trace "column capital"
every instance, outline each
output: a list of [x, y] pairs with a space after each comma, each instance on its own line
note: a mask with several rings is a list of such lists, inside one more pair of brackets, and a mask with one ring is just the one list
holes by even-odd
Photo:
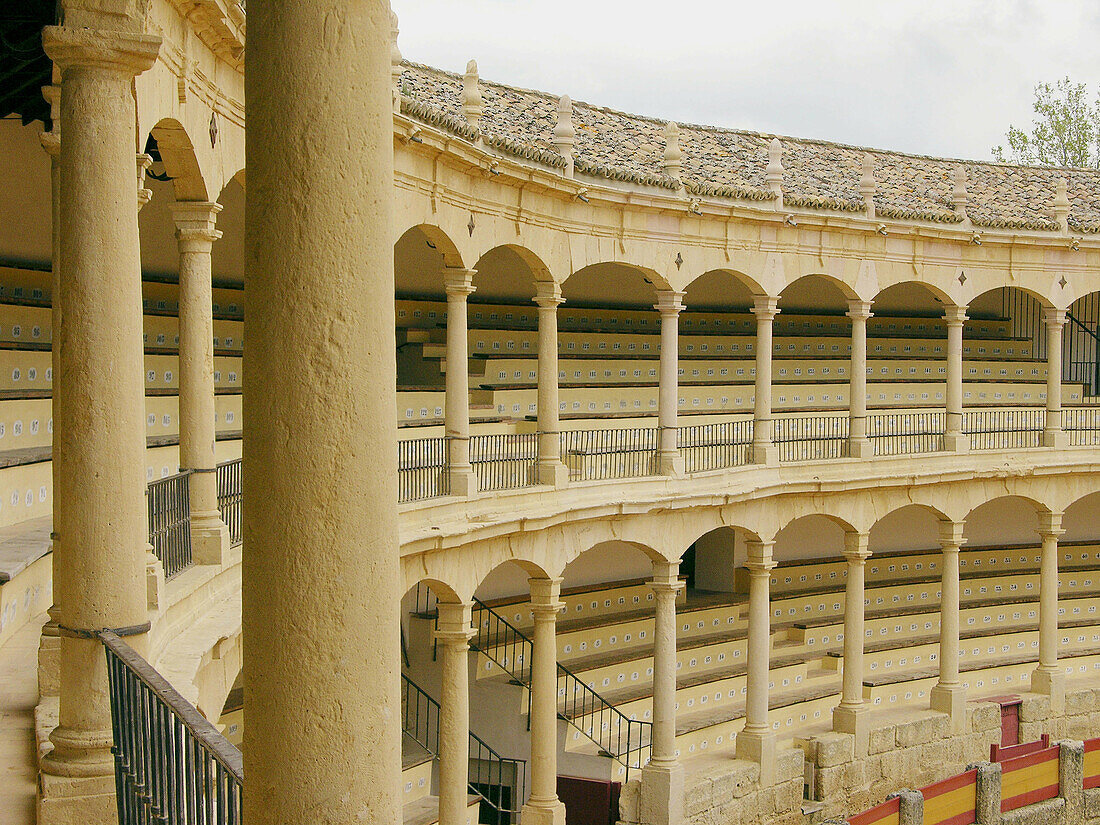
[[59, 131], [55, 130], [51, 131], [43, 131], [40, 135], [40, 142], [44, 151], [51, 157], [58, 157], [60, 153], [61, 140]]
[[955, 326], [962, 326], [968, 318], [966, 314], [967, 306], [950, 305], [944, 307], [944, 318], [948, 327]]
[[684, 293], [673, 290], [663, 290], [658, 292], [658, 300], [654, 307], [660, 314], [662, 318], [669, 317], [676, 317], [684, 308], [682, 301]]
[[778, 297], [766, 296], [754, 296], [752, 311], [758, 322], [764, 320], [769, 321], [773, 320], [780, 311], [777, 306], [778, 302]]
[[463, 648], [467, 647], [470, 639], [476, 635], [476, 631], [471, 627], [472, 603], [468, 602], [450, 603], [437, 602], [438, 619], [434, 633], [435, 639], [446, 644], [459, 646]]
[[564, 302], [564, 298], [562, 297], [560, 284], [554, 281], [536, 281], [536, 294], [533, 300], [540, 308], [547, 309], [552, 309]]
[[873, 554], [868, 550], [869, 540], [869, 533], [860, 531], [850, 531], [845, 533], [843, 554], [849, 563], [863, 563]]
[[473, 280], [476, 270], [453, 267], [447, 267], [444, 272], [443, 281], [447, 297], [466, 297], [475, 292], [476, 288], [473, 284]]
[[146, 175], [152, 164], [152, 157], [146, 153], [139, 152], [136, 156], [137, 196], [139, 211], [152, 200], [153, 192], [145, 186]]
[[1038, 519], [1039, 525], [1037, 531], [1042, 538], [1052, 537], [1056, 538], [1062, 536], [1066, 532], [1062, 527], [1063, 512], [1048, 512], [1046, 513], [1040, 513]]
[[193, 244], [199, 248], [183, 251], [202, 251], [209, 252], [210, 245], [223, 235], [215, 228], [217, 216], [223, 209], [219, 203], [192, 201], [177, 201], [170, 205], [176, 227], [176, 237], [183, 244]]
[[873, 302], [860, 300], [848, 300], [849, 311], [845, 315], [855, 321], [865, 321], [873, 315], [871, 308]]
[[1064, 309], [1050, 308], [1043, 308], [1042, 313], [1042, 319], [1045, 325], [1059, 327], [1063, 327], [1067, 319], [1068, 310]]
[[940, 533], [939, 538], [941, 550], [945, 552], [959, 552], [961, 547], [966, 541], [964, 535], [965, 523], [948, 520], [944, 520], [940, 522]]
[[663, 561], [653, 561], [653, 577], [647, 584], [656, 595], [672, 594], [674, 597], [686, 587], [686, 583], [679, 578], [679, 563]]
[[561, 584], [563, 579], [558, 577], [541, 578], [533, 577], [528, 579], [532, 609], [536, 616], [549, 614], [553, 615], [561, 611], [565, 605], [559, 600]]
[[747, 555], [745, 566], [753, 574], [766, 573], [775, 567], [776, 563], [773, 558], [774, 541], [750, 541], [746, 541]]
[[64, 72], [74, 68], [96, 68], [114, 71], [125, 77], [134, 77], [152, 67], [157, 58], [162, 41], [160, 36], [105, 30], [99, 30], [62, 26], [48, 26], [43, 29], [43, 44], [46, 54]]

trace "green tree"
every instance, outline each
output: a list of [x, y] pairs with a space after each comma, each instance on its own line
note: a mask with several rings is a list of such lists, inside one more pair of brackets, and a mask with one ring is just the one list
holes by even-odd
[[1011, 125], [1006, 136], [1009, 150], [1007, 157], [1003, 146], [994, 146], [993, 153], [997, 160], [1026, 164], [1078, 167], [1100, 167], [1100, 100], [1093, 102], [1088, 101], [1085, 83], [1073, 83], [1067, 76], [1053, 86], [1049, 83], [1041, 83], [1035, 87], [1033, 109], [1036, 115], [1030, 134]]

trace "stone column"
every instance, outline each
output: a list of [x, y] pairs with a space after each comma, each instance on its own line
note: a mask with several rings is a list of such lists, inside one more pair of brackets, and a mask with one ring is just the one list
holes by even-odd
[[39, 822], [104, 821], [115, 815], [111, 722], [103, 647], [90, 633], [105, 628], [117, 629], [140, 652], [145, 651], [147, 623], [144, 558], [146, 544], [144, 384], [140, 258], [134, 184], [135, 104], [130, 88], [136, 75], [153, 65], [159, 49], [160, 37], [94, 29], [94, 14], [69, 27], [47, 27], [42, 35], [46, 51], [62, 73], [60, 115], [65, 140], [60, 144], [59, 258], [64, 288], [56, 298], [64, 324], [53, 332], [58, 354], [54, 407], [55, 472], [70, 483], [55, 493], [55, 507], [65, 515], [55, 526], [53, 578], [60, 637], [59, 723], [51, 735], [53, 751], [43, 759], [39, 788]]
[[470, 440], [468, 352], [468, 327], [467, 298], [476, 290], [472, 282], [475, 271], [448, 267], [443, 275], [448, 307], [447, 328], [445, 426], [450, 468], [449, 473], [450, 491], [452, 495], [467, 497], [478, 493], [477, 481], [470, 462]]
[[679, 564], [656, 560], [653, 564], [653, 578], [649, 584], [655, 595], [656, 604], [654, 622], [652, 736], [650, 759], [642, 771], [641, 821], [647, 825], [674, 825], [682, 820], [684, 771], [676, 755], [676, 693], [677, 689], [676, 614], [676, 599], [686, 585], [679, 578]]
[[849, 310], [847, 315], [852, 321], [849, 405], [849, 455], [855, 459], [873, 456], [872, 446], [868, 436], [867, 407], [867, 322], [871, 315], [871, 302], [859, 301], [849, 301]]
[[216, 217], [222, 208], [218, 203], [178, 202], [172, 205], [179, 250], [179, 379], [180, 469], [192, 471], [189, 483], [192, 554], [195, 564], [221, 564], [229, 547], [229, 533], [218, 508], [215, 445], [215, 399], [211, 253], [212, 243], [222, 236], [215, 228]]
[[654, 308], [661, 314], [661, 347], [659, 373], [658, 412], [658, 473], [662, 475], [683, 475], [684, 463], [678, 447], [678, 316], [684, 307], [682, 302], [683, 292], [661, 291], [658, 295], [658, 301]]
[[847, 574], [845, 598], [842, 699], [833, 712], [833, 726], [835, 731], [852, 734], [855, 739], [854, 745], [857, 758], [867, 754], [869, 741], [868, 709], [863, 700], [864, 644], [865, 639], [864, 620], [864, 589], [866, 560], [871, 556], [868, 546], [869, 534], [860, 532], [846, 532], [844, 554], [847, 564]]
[[435, 635], [441, 660], [442, 682], [439, 725], [439, 825], [466, 825], [469, 775], [469, 641], [474, 634], [471, 624], [471, 603], [442, 603], [438, 603], [438, 621]]
[[1060, 713], [1064, 707], [1065, 695], [1065, 672], [1058, 662], [1059, 631], [1058, 626], [1059, 555], [1058, 538], [1066, 532], [1061, 528], [1062, 513], [1040, 513], [1039, 534], [1042, 540], [1040, 582], [1039, 647], [1039, 663], [1032, 675], [1031, 688], [1033, 692], [1050, 695], [1052, 712]]
[[777, 306], [778, 299], [767, 296], [759, 296], [754, 299], [754, 314], [756, 318], [756, 363], [753, 442], [752, 447], [752, 462], [756, 464], [773, 465], [778, 462], [778, 450], [773, 442], [772, 397], [773, 325], [775, 316], [779, 313]]
[[950, 306], [945, 308], [945, 318], [947, 329], [947, 371], [945, 396], [946, 405], [944, 450], [964, 453], [969, 450], [969, 437], [962, 432], [963, 416], [963, 334], [964, 324], [967, 319], [966, 307]]
[[560, 285], [552, 281], [541, 281], [536, 284], [537, 293], [534, 300], [538, 307], [538, 376], [537, 399], [538, 459], [538, 480], [540, 484], [560, 487], [568, 482], [568, 471], [561, 457], [558, 386], [558, 335], [556, 309], [563, 302]]
[[531, 793], [521, 812], [521, 821], [526, 825], [565, 825], [565, 807], [556, 794], [558, 741], [556, 631], [556, 617], [564, 606], [559, 600], [561, 578], [531, 578], [529, 582], [534, 625], [533, 658], [531, 665], [531, 708], [530, 715], [531, 755]]
[[[245, 716], [243, 820], [251, 825], [366, 822], [393, 825], [401, 822], [400, 596], [396, 463], [396, 384], [393, 257], [393, 124], [390, 50], [391, 12], [383, 0], [297, 0], [292, 3], [258, 3], [248, 12], [246, 270], [244, 437], [243, 620]], [[307, 704], [314, 712], [286, 712]]]
[[960, 617], [960, 549], [965, 540], [963, 536], [965, 523], [946, 521], [941, 523], [940, 539], [942, 576], [940, 610], [939, 681], [930, 691], [930, 705], [932, 709], [949, 714], [953, 732], [960, 733], [964, 730], [966, 721], [966, 690], [959, 677]]
[[760, 784], [766, 787], [775, 783], [776, 737], [769, 720], [770, 617], [770, 572], [775, 566], [772, 555], [775, 542], [748, 541], [747, 546], [748, 555], [746, 565], [749, 572], [749, 606], [747, 641], [747, 674], [745, 728], [737, 735], [736, 752], [738, 757], [758, 762], [760, 766]]
[[1046, 416], [1043, 442], [1044, 446], [1056, 448], [1065, 448], [1068, 442], [1062, 427], [1061, 415], [1062, 377], [1062, 341], [1064, 325], [1067, 317], [1067, 311], [1058, 309], [1043, 309], [1043, 319], [1046, 329], [1047, 351], [1047, 379]]

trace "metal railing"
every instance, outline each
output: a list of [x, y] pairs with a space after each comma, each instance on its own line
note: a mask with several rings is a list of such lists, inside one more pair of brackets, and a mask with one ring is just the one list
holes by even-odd
[[444, 437], [398, 440], [398, 502], [408, 502], [448, 495], [450, 491], [449, 469], [450, 469], [448, 446]]
[[1070, 446], [1081, 446], [1100, 445], [1100, 407], [1067, 408], [1062, 410], [1062, 428], [1067, 432], [1067, 439]]
[[515, 489], [537, 484], [536, 468], [538, 455], [538, 433], [523, 433], [518, 434], [500, 434], [472, 436], [469, 440], [470, 460], [481, 491]]
[[560, 434], [562, 460], [568, 468], [570, 481], [580, 481], [644, 477], [655, 473], [658, 444], [658, 430], [654, 428], [634, 429], [606, 429], [565, 431]]
[[741, 466], [748, 463], [753, 435], [753, 419], [745, 419], [679, 428], [678, 439], [679, 450], [684, 459], [685, 471], [689, 473]]
[[[484, 825], [508, 825], [517, 819], [521, 809], [523, 789], [526, 785], [526, 760], [503, 757], [471, 731], [469, 735], [469, 790], [483, 798], [479, 820]], [[402, 673], [402, 689], [403, 731], [433, 755], [438, 756], [439, 744], [440, 704], [409, 678]]]
[[848, 415], [830, 415], [826, 416], [789, 416], [773, 420], [773, 441], [778, 447], [779, 461], [827, 460], [848, 456], [849, 420]]
[[963, 411], [963, 433], [969, 436], [970, 448], [975, 450], [1028, 448], [1041, 446], [1046, 414], [1045, 409], [994, 409]]
[[118, 817], [119, 825], [239, 825], [241, 821], [241, 799], [243, 768], [241, 753], [140, 656], [112, 631], [102, 631], [97, 634], [105, 647], [112, 721]]
[[189, 472], [185, 471], [150, 483], [146, 488], [149, 538], [155, 554], [163, 566], [166, 579], [170, 579], [192, 565], [191, 533], [190, 529]]
[[921, 411], [901, 413], [886, 412], [870, 413], [867, 418], [867, 434], [876, 456], [905, 455], [942, 451], [944, 447], [945, 411]]
[[[577, 729], [598, 747], [601, 755], [614, 759], [624, 767], [628, 781], [632, 771], [642, 768], [651, 739], [652, 723], [629, 718], [559, 662], [557, 666], [557, 691], [560, 717]], [[529, 688], [533, 645], [530, 639], [492, 608], [475, 598], [472, 618], [475, 634], [470, 645], [493, 661], [515, 680]]]
[[242, 526], [242, 459], [236, 459], [217, 464], [216, 475], [218, 506], [223, 521], [228, 527], [231, 545], [241, 544]]

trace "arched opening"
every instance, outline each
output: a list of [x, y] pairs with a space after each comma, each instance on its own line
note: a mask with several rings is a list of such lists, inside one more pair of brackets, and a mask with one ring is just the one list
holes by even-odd
[[738, 527], [719, 527], [697, 538], [685, 551], [681, 560], [681, 575], [685, 577], [689, 592], [712, 593], [729, 593], [742, 592], [744, 583], [738, 576], [738, 569], [744, 565], [747, 555], [747, 542], [758, 540], [754, 533]]
[[[1095, 492], [1086, 495], [1066, 507], [1062, 520], [1062, 528], [1066, 532], [1060, 540], [1061, 544], [1082, 543], [1100, 543], [1100, 492]], [[1100, 560], [1100, 556], [1096, 548], [1081, 551], [1090, 554], [1091, 559]], [[1099, 567], [1098, 561], [1092, 561]]]
[[870, 531], [868, 548], [874, 556], [878, 556], [917, 551], [938, 551], [940, 547], [940, 533], [942, 517], [923, 505], [909, 505], [890, 512], [875, 522]]
[[[1100, 404], [1100, 291], [1094, 291], [1075, 300], [1069, 307], [1063, 334], [1062, 375], [1063, 381], [1081, 388], [1079, 402], [1083, 404]], [[1070, 403], [1075, 402], [1071, 394]], [[1095, 440], [1086, 443], [1099, 443]]]
[[1002, 496], [986, 502], [972, 509], [965, 519], [964, 533], [968, 549], [991, 547], [1020, 546], [1035, 547], [1038, 540], [1038, 523], [1039, 506], [1031, 500], [1020, 496]]
[[840, 558], [845, 548], [845, 533], [853, 528], [834, 516], [814, 514], [793, 519], [776, 534], [773, 556], [778, 563], [808, 559], [817, 559]]

